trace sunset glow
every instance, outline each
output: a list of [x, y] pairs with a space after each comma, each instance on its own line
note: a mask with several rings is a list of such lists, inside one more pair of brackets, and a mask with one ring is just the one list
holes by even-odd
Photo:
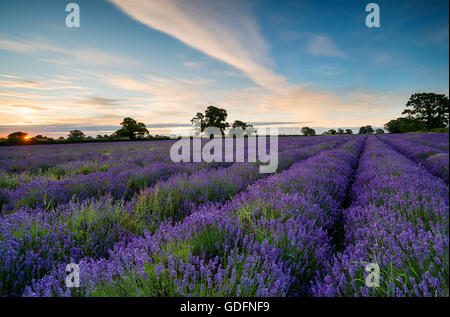
[[191, 1], [177, 0], [155, 1], [114, 0], [106, 1], [78, 1], [81, 23], [79, 28], [66, 28], [64, 5], [56, 5], [54, 1], [19, 1], [1, 1], [0, 7], [0, 137], [19, 130], [56, 137], [67, 135], [68, 131], [82, 127], [93, 132], [116, 130], [122, 118], [129, 116], [144, 122], [153, 134], [169, 134], [173, 125], [188, 124], [193, 115], [210, 105], [227, 108], [230, 122], [239, 119], [261, 126], [279, 123], [280, 128], [299, 132], [303, 123], [323, 131], [329, 128], [355, 128], [369, 124], [380, 128], [390, 119], [399, 116], [410, 95], [417, 91], [431, 91], [448, 94], [448, 1], [379, 1], [382, 13], [381, 28], [368, 28], [365, 24], [365, 3], [356, 1], [330, 1], [326, 6], [312, 1], [291, 1], [280, 7], [276, 1]]

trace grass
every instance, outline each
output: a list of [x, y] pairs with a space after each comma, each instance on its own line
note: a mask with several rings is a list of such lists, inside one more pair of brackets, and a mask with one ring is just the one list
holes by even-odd
[[[74, 233], [74, 238], [78, 246], [83, 250], [83, 254], [94, 257], [107, 256], [107, 250], [111, 248], [113, 244], [119, 240], [122, 233], [139, 234], [143, 233], [143, 225], [132, 216], [124, 207], [123, 202], [119, 202], [114, 204], [111, 201], [106, 204], [105, 208], [99, 208], [95, 203], [85, 206], [81, 209], [66, 216], [60, 220], [67, 224], [67, 228]], [[93, 250], [94, 245], [97, 250]]]

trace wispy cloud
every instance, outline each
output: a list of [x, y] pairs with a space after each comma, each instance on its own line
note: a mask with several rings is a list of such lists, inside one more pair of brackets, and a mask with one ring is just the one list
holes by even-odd
[[258, 26], [250, 12], [241, 7], [237, 10], [236, 6], [243, 3], [236, 1], [186, 1], [178, 0], [156, 1], [121, 0], [109, 0], [124, 12], [134, 19], [154, 29], [161, 31], [206, 54], [230, 65], [245, 73], [252, 80], [263, 87], [271, 89], [276, 89], [286, 84], [286, 80], [281, 76], [275, 74], [270, 67], [270, 60], [267, 55], [268, 49], [266, 44], [260, 34]]
[[36, 110], [44, 110], [48, 109], [42, 106], [36, 105], [18, 104], [13, 104], [8, 106], [8, 107], [15, 108], [19, 108], [21, 109], [26, 108]]
[[306, 32], [294, 31], [287, 29], [285, 29], [280, 32], [280, 37], [284, 42], [288, 42], [302, 40], [305, 44], [305, 52], [310, 55], [314, 56], [337, 57], [345, 57], [346, 55], [338, 46], [332, 38], [327, 34], [323, 33], [317, 34], [318, 33]]
[[307, 47], [307, 51], [310, 55], [317, 56], [340, 57], [344, 57], [345, 55], [331, 39], [328, 35], [324, 34], [311, 34], [311, 39]]
[[49, 90], [72, 89], [84, 89], [84, 87], [73, 84], [69, 82], [63, 82], [59, 81], [53, 82], [49, 81], [45, 82], [46, 81], [24, 80], [0, 80], [0, 87], [9, 88], [23, 88], [37, 90]]
[[119, 104], [122, 100], [123, 99], [118, 99], [101, 97], [97, 97], [93, 96], [95, 97], [91, 97], [86, 100], [80, 101], [78, 103], [89, 105], [93, 105], [110, 106], [115, 106]]
[[198, 62], [188, 61], [184, 62], [183, 61], [183, 65], [189, 68], [199, 68], [203, 66], [203, 64]]
[[59, 46], [44, 38], [40, 38], [39, 41], [33, 40], [14, 39], [8, 38], [0, 34], [0, 50], [4, 50], [9, 51], [29, 54], [48, 53], [54, 53], [60, 55], [60, 58], [51, 58], [45, 57], [45, 61], [65, 64], [69, 62], [64, 58], [70, 58], [71, 63], [77, 63], [85, 65], [91, 65], [104, 66], [121, 64], [136, 65], [138, 62], [129, 59], [93, 48], [89, 47], [71, 47], [70, 49]]
[[322, 65], [318, 67], [315, 69], [313, 70], [317, 73], [328, 76], [333, 76], [338, 75], [344, 72], [343, 69], [337, 66], [326, 64], [327, 65]]
[[[254, 82], [260, 85], [262, 89], [242, 89], [232, 92], [218, 92], [207, 101], [211, 103], [228, 104], [232, 114], [234, 108], [245, 114], [248, 108], [249, 115], [257, 109], [261, 112], [268, 108], [272, 112], [287, 109], [291, 111], [294, 106], [299, 113], [307, 115], [311, 112], [322, 112], [314, 108], [314, 105], [322, 105], [328, 102], [328, 97], [317, 92], [311, 92], [306, 89], [289, 84], [285, 78], [274, 73], [268, 52], [268, 47], [260, 33], [258, 25], [249, 11], [241, 7], [236, 11], [236, 5], [242, 6], [242, 2], [232, 1], [223, 2], [213, 1], [191, 1], [173, 0], [161, 1], [109, 0], [124, 12], [134, 19], [154, 29], [161, 31], [206, 54], [230, 65], [243, 73]], [[326, 34], [304, 33], [309, 43], [305, 50], [312, 55], [340, 57], [346, 56]], [[139, 91], [156, 94], [155, 87], [134, 79], [108, 76], [104, 81], [118, 88]], [[181, 96], [189, 97], [189, 93], [184, 90]]]
[[0, 77], [15, 79], [19, 79], [21, 78], [20, 76], [10, 75], [4, 74], [0, 74]]

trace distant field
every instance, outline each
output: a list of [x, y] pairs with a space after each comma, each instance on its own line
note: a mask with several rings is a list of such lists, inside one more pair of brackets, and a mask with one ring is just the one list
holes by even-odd
[[[257, 163], [173, 163], [168, 155], [174, 140], [144, 142], [98, 143], [0, 147], [0, 296], [449, 296], [449, 134], [432, 133], [374, 136], [352, 135], [279, 138], [278, 171], [272, 174], [260, 174]], [[65, 285], [67, 263], [77, 263], [80, 269], [80, 287], [70, 288]], [[370, 262], [379, 266], [379, 287], [367, 286], [365, 268]]]

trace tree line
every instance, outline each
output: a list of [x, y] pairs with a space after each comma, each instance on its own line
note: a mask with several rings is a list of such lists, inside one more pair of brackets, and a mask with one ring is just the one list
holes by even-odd
[[[401, 113], [405, 116], [390, 121], [384, 125], [384, 130], [380, 128], [374, 130], [371, 125], [364, 126], [360, 127], [358, 134], [384, 134], [385, 130], [391, 133], [426, 132], [448, 132], [449, 114], [449, 98], [443, 94], [429, 93], [417, 93], [412, 95], [406, 104], [406, 109]], [[331, 129], [321, 134], [323, 135], [330, 135], [353, 134], [351, 129], [344, 130], [340, 129]], [[316, 135], [316, 131], [308, 127], [303, 127], [300, 134], [307, 136], [312, 136]]]
[[[339, 128], [337, 129], [329, 129], [329, 130], [322, 133], [321, 135], [352, 135], [353, 131], [350, 129], [345, 129]], [[383, 134], [385, 133], [383, 129], [378, 128], [374, 130], [371, 125], [367, 125], [360, 128], [358, 134]], [[301, 134], [305, 136], [315, 136], [317, 132], [313, 129], [309, 127], [303, 127], [301, 130]]]
[[69, 131], [67, 138], [61, 137], [57, 139], [41, 135], [37, 135], [29, 138], [28, 133], [22, 132], [15, 132], [8, 135], [6, 139], [0, 140], [0, 145], [20, 145], [43, 144], [72, 143], [93, 142], [114, 142], [128, 140], [154, 140], [169, 139], [168, 136], [150, 135], [149, 132], [144, 123], [135, 120], [127, 116], [120, 124], [122, 127], [110, 135], [97, 135], [95, 138], [91, 136], [86, 136], [85, 133], [77, 129]]
[[[448, 133], [449, 113], [449, 98], [443, 94], [429, 93], [416, 93], [411, 96], [406, 105], [406, 109], [401, 113], [405, 116], [390, 121], [384, 125], [384, 129], [390, 133], [422, 132], [433, 131], [439, 131], [446, 128]], [[147, 140], [162, 139], [170, 139], [166, 136], [151, 136], [145, 124], [127, 116], [121, 123], [121, 128], [110, 135], [98, 135], [94, 138], [90, 136], [86, 136], [81, 130], [71, 130], [67, 138], [61, 137], [56, 140], [52, 138], [40, 135], [29, 137], [27, 133], [19, 131], [9, 134], [7, 138], [0, 140], [0, 145], [34, 144], [57, 143], [71, 143], [97, 141]], [[208, 106], [204, 113], [199, 112], [190, 120], [194, 127], [194, 134], [199, 135], [209, 127], [215, 127], [219, 129], [220, 133], [224, 136], [226, 131], [230, 126], [226, 120], [228, 115], [226, 110], [213, 106]], [[229, 129], [229, 135], [246, 136], [256, 134], [257, 130], [252, 125], [240, 120], [235, 120], [231, 126], [235, 130]], [[360, 127], [358, 134], [385, 134], [384, 130], [380, 128], [375, 129], [370, 125]], [[345, 129], [340, 128], [327, 130], [321, 135], [336, 135], [353, 134], [352, 129]], [[301, 129], [301, 134], [307, 136], [312, 136], [316, 135], [316, 131], [308, 126]]]
[[[122, 128], [116, 131], [111, 135], [97, 135], [96, 139], [106, 139], [104, 138], [118, 139], [127, 138], [125, 139], [133, 140], [141, 138], [150, 134], [144, 123], [138, 122], [134, 119], [129, 117], [125, 117], [121, 123]], [[85, 134], [79, 130], [73, 130], [69, 132], [68, 140], [80, 140], [86, 138]]]

